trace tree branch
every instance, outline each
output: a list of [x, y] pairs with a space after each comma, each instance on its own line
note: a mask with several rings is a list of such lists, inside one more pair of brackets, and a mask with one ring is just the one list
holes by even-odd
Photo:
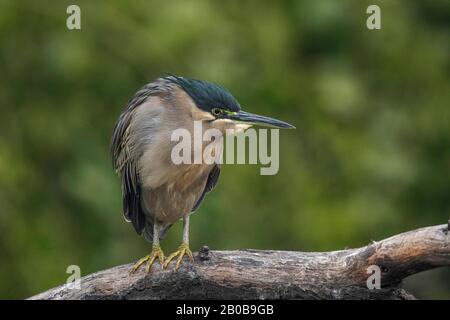
[[[415, 299], [412, 295], [400, 288], [401, 280], [410, 275], [441, 266], [450, 266], [450, 245], [449, 225], [432, 226], [400, 234], [378, 242], [373, 242], [362, 248], [319, 253], [250, 250], [228, 251], [211, 251], [205, 246], [195, 256], [195, 263], [184, 261], [179, 271], [174, 271], [173, 265], [163, 271], [158, 262], [153, 266], [151, 274], [147, 275], [142, 269], [135, 274], [129, 275], [132, 264], [118, 266], [86, 276], [81, 279], [81, 289], [71, 289], [64, 285], [34, 296], [29, 299]], [[377, 265], [381, 271], [381, 289], [368, 289], [366, 282], [371, 273], [366, 272], [370, 265]]]

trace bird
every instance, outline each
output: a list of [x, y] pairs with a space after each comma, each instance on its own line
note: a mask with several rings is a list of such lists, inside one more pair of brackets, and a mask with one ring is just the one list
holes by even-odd
[[[114, 127], [111, 142], [111, 152], [114, 170], [121, 179], [121, 183], [123, 214], [126, 221], [131, 223], [137, 234], [142, 236], [152, 244], [151, 253], [136, 262], [130, 272], [133, 273], [146, 263], [147, 274], [157, 259], [163, 268], [167, 268], [173, 259], [177, 258], [176, 267], [177, 271], [186, 255], [193, 263], [193, 255], [189, 245], [189, 223], [190, 215], [197, 210], [207, 194], [213, 190], [217, 183], [220, 175], [220, 164], [174, 164], [171, 160], [171, 151], [174, 143], [171, 139], [171, 132], [179, 128], [185, 128], [192, 133], [194, 121], [200, 121], [205, 130], [213, 128], [225, 133], [227, 129], [234, 129], [237, 133], [255, 125], [277, 128], [296, 128], [287, 122], [243, 111], [239, 103], [227, 89], [215, 83], [203, 80], [198, 80], [170, 74], [160, 77], [142, 87], [129, 101], [120, 114]], [[170, 227], [181, 219], [183, 223], [182, 243], [175, 252], [166, 258], [160, 244]]]

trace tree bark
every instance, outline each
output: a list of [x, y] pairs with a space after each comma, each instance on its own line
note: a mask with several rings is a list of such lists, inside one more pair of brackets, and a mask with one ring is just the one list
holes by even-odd
[[[175, 272], [173, 263], [164, 271], [160, 266], [159, 261], [155, 263], [150, 274], [146, 275], [143, 267], [133, 275], [128, 274], [133, 264], [122, 265], [81, 277], [81, 289], [72, 289], [65, 285], [52, 289], [32, 297], [29, 299], [416, 299], [412, 295], [401, 288], [401, 280], [410, 275], [437, 267], [450, 266], [450, 248], [449, 221], [448, 225], [441, 225], [423, 228], [400, 234], [378, 242], [373, 242], [361, 248], [329, 252], [304, 252], [248, 250], [226, 251], [211, 251], [206, 245], [196, 254], [194, 264], [185, 258], [179, 270]], [[370, 266], [376, 266], [380, 269], [381, 289], [369, 289], [366, 282], [374, 283]]]

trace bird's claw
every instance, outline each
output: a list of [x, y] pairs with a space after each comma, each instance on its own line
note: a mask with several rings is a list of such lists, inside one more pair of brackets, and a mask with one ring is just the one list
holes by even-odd
[[167, 268], [172, 259], [178, 256], [178, 257], [175, 270], [178, 270], [181, 264], [182, 260], [185, 255], [187, 255], [191, 261], [192, 263], [194, 260], [193, 255], [191, 250], [190, 249], [188, 244], [183, 242], [179, 247], [178, 250], [173, 253], [169, 256], [168, 256], [163, 265], [164, 268]]
[[132, 274], [138, 270], [140, 266], [147, 262], [146, 270], [146, 274], [150, 272], [151, 267], [156, 259], [160, 260], [161, 265], [163, 265], [165, 259], [164, 254], [160, 246], [153, 246], [152, 251], [150, 254], [140, 259], [133, 267], [130, 273], [131, 274]]

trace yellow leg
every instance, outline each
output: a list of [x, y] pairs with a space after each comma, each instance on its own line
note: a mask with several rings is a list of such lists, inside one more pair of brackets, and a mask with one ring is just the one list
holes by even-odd
[[164, 264], [164, 268], [167, 268], [171, 260], [177, 256], [179, 256], [178, 257], [175, 270], [178, 270], [181, 264], [183, 258], [186, 254], [190, 259], [192, 263], [194, 261], [192, 252], [191, 251], [189, 247], [188, 243], [184, 242], [179, 246], [178, 250], [173, 253], [165, 260]]
[[160, 246], [158, 245], [152, 247], [152, 252], [148, 255], [140, 259], [133, 267], [130, 273], [134, 273], [135, 271], [139, 269], [140, 266], [147, 262], [146, 273], [149, 273], [151, 267], [156, 259], [158, 259], [163, 266], [164, 262], [164, 258], [165, 260], [164, 254]]

